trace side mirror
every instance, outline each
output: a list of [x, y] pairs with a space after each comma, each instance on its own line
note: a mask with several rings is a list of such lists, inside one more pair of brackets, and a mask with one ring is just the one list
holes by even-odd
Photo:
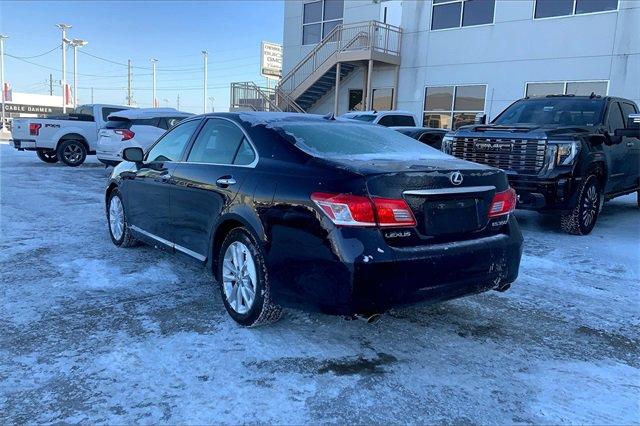
[[487, 120], [487, 115], [483, 113], [477, 113], [474, 120], [474, 124], [486, 124]]
[[142, 148], [136, 147], [128, 147], [130, 148], [125, 148], [122, 155], [124, 160], [127, 161], [138, 163], [142, 162], [144, 158], [144, 152]]

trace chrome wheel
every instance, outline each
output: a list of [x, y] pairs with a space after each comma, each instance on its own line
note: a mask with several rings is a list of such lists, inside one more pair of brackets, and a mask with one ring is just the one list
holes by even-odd
[[599, 196], [595, 185], [591, 185], [587, 190], [583, 200], [582, 207], [582, 222], [585, 228], [588, 228], [594, 221], [599, 208]]
[[77, 144], [70, 144], [65, 147], [63, 154], [64, 158], [70, 163], [75, 163], [81, 161], [83, 155], [83, 151], [81, 147]]
[[255, 264], [253, 257], [247, 246], [241, 242], [236, 241], [228, 246], [224, 255], [222, 270], [222, 277], [224, 294], [229, 305], [236, 312], [240, 314], [246, 314], [251, 308], [255, 300], [257, 284], [257, 276]]
[[109, 206], [109, 222], [110, 230], [115, 240], [119, 240], [122, 238], [124, 231], [124, 213], [122, 203], [119, 196], [113, 196], [110, 201]]

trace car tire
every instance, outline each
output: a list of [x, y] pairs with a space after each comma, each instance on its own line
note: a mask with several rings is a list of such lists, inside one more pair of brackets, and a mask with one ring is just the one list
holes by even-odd
[[68, 166], [72, 167], [76, 167], [80, 165], [86, 160], [87, 150], [83, 142], [79, 140], [64, 140], [59, 145], [57, 151], [58, 159]]
[[561, 216], [561, 227], [563, 231], [573, 235], [587, 235], [593, 230], [600, 212], [603, 196], [601, 187], [596, 174], [589, 174], [579, 189], [577, 201], [571, 212]]
[[106, 213], [109, 232], [112, 241], [116, 246], [125, 248], [136, 245], [137, 241], [132, 235], [129, 224], [126, 217], [123, 200], [122, 196], [117, 188], [111, 191], [109, 195], [106, 207]]
[[51, 164], [56, 163], [59, 161], [56, 150], [52, 150], [38, 149], [36, 153], [39, 159], [44, 162], [47, 163]]
[[225, 238], [218, 254], [217, 271], [217, 277], [223, 302], [228, 313], [238, 324], [248, 327], [254, 327], [275, 322], [281, 317], [282, 309], [279, 305], [275, 304], [271, 297], [268, 274], [262, 250], [249, 233], [244, 228], [234, 228]]

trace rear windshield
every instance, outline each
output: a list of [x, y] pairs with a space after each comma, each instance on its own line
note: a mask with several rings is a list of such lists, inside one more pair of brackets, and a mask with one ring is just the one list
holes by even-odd
[[354, 120], [362, 121], [367, 122], [372, 122], [374, 121], [376, 117], [375, 115], [367, 114], [357, 114], [359, 115], [355, 115], [346, 117], [346, 118]]
[[494, 120], [492, 124], [509, 126], [518, 125], [574, 126], [595, 126], [602, 123], [602, 118], [604, 102], [602, 99], [546, 98], [542, 99], [531, 99], [518, 101], [509, 107]]
[[108, 120], [105, 126], [105, 128], [110, 129], [128, 129], [130, 128], [132, 124], [130, 120], [119, 119], [117, 120]]
[[431, 158], [442, 155], [440, 152], [394, 130], [382, 127], [353, 123], [335, 121], [324, 123], [278, 123], [272, 127], [284, 131], [287, 137], [300, 149], [316, 157], [348, 159], [408, 159]]
[[107, 107], [103, 107], [102, 109], [102, 113], [103, 121], [107, 121], [109, 115], [115, 112], [117, 112], [127, 109], [125, 108], [117, 108]]

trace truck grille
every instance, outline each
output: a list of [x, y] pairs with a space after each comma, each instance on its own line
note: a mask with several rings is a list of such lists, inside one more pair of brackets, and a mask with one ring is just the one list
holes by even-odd
[[452, 144], [452, 155], [462, 159], [510, 171], [515, 171], [522, 174], [537, 174], [542, 168], [544, 163], [546, 144], [545, 140], [515, 139], [477, 138], [456, 137]]

